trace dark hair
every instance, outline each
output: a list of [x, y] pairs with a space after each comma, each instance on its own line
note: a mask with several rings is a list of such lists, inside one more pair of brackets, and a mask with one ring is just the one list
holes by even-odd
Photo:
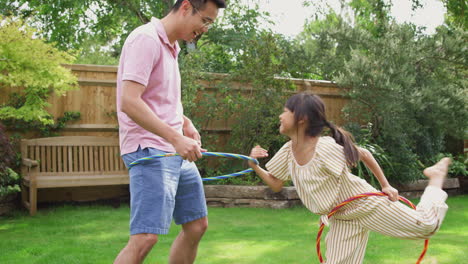
[[[225, 8], [226, 6], [225, 0], [186, 0], [188, 1], [196, 8], [194, 9], [202, 10], [204, 9], [207, 2], [212, 2], [219, 8]], [[173, 6], [171, 10], [171, 11], [175, 11], [174, 12], [178, 10], [182, 4], [182, 2], [185, 0], [177, 0]], [[195, 11], [196, 10], [192, 11], [195, 12]]]
[[347, 164], [350, 166], [355, 166], [359, 160], [359, 153], [356, 146], [354, 144], [354, 138], [350, 133], [326, 120], [325, 106], [321, 98], [318, 96], [308, 92], [301, 92], [290, 97], [287, 101], [285, 107], [289, 110], [294, 113], [295, 124], [297, 125], [300, 120], [307, 120], [306, 135], [316, 137], [320, 135], [325, 127], [329, 127], [331, 131], [332, 136], [339, 145], [343, 146]]

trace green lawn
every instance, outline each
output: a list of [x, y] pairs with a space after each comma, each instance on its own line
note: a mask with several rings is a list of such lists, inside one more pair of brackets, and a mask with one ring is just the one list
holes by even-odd
[[[103, 205], [88, 205], [74, 206], [68, 205], [39, 210], [38, 216], [30, 217], [23, 211], [16, 212], [7, 217], [0, 217], [0, 264], [19, 263], [45, 263], [49, 264], [92, 263], [111, 263], [120, 250], [127, 243], [129, 210], [127, 204], [117, 209]], [[196, 264], [262, 264], [319, 263], [314, 248], [316, 234], [318, 227], [318, 218], [302, 207], [282, 210], [242, 208], [209, 208], [209, 229], [201, 243]], [[468, 258], [468, 195], [449, 198], [448, 203], [450, 208], [441, 230], [431, 239], [428, 252], [423, 263], [430, 264], [434, 263], [453, 264], [465, 263]], [[372, 233], [370, 238], [364, 264], [396, 264], [415, 263], [423, 246], [423, 241], [399, 240]], [[148, 257], [146, 263], [166, 263], [170, 245], [180, 228], [174, 225], [169, 235], [161, 236], [159, 242]]]

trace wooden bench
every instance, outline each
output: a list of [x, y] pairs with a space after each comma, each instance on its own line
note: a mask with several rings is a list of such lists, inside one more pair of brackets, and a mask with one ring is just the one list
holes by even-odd
[[63, 137], [56, 137], [21, 140], [22, 168], [22, 201], [25, 207], [28, 208], [31, 215], [35, 214], [37, 210], [37, 189], [42, 188], [76, 187], [83, 186], [120, 185], [129, 184], [128, 173], [126, 168], [119, 154], [119, 142], [117, 138], [112, 138], [85, 136], [67, 136]]

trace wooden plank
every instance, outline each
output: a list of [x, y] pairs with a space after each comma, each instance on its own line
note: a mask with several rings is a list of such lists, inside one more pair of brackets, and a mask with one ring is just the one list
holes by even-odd
[[105, 164], [103, 154], [104, 151], [103, 146], [99, 146], [99, 171], [104, 171], [104, 162]]
[[46, 168], [46, 159], [45, 146], [40, 146], [40, 154], [41, 152], [40, 161], [40, 171], [43, 172], [47, 171]]
[[56, 137], [42, 138], [32, 139], [26, 140], [27, 144], [29, 145], [52, 146], [58, 146], [62, 145], [73, 146], [114, 146], [119, 145], [119, 139], [116, 137], [105, 137], [83, 136], [67, 136], [65, 137]]
[[52, 171], [57, 171], [57, 147], [55, 146], [51, 146], [52, 150]]
[[68, 162], [67, 166], [68, 168], [68, 172], [72, 172], [73, 170], [73, 151], [72, 146], [67, 146]]
[[71, 125], [66, 125], [64, 128], [65, 131], [78, 131], [76, 132], [85, 131], [101, 131], [118, 132], [118, 126], [115, 124], [73, 124]]
[[112, 171], [116, 171], [115, 156], [115, 155], [114, 151], [115, 147], [108, 147], [109, 155], [109, 162], [110, 162], [109, 166], [109, 170]]
[[123, 185], [129, 184], [129, 178], [127, 174], [115, 174], [113, 175], [97, 175], [85, 177], [81, 175], [74, 175], [65, 177], [43, 176], [37, 184], [37, 188], [46, 188], [69, 187], [88, 186], [111, 185]]
[[67, 172], [68, 170], [68, 148], [65, 146], [60, 147], [62, 148], [62, 154], [63, 168], [63, 172]]
[[89, 149], [89, 171], [95, 171], [95, 160], [94, 149], [95, 147], [90, 146]]
[[62, 152], [62, 148], [64, 147], [60, 146], [57, 146], [57, 170], [58, 172], [62, 172], [64, 171], [63, 168], [63, 159], [64, 161], [62, 154], [63, 156]]
[[79, 165], [79, 168], [78, 168], [80, 172], [83, 171], [84, 171], [84, 159], [83, 146], [78, 146], [79, 157], [78, 161]]
[[106, 72], [117, 73], [118, 66], [106, 65], [102, 65], [82, 64], [64, 64], [63, 66], [70, 69], [74, 71], [96, 72]]
[[107, 146], [105, 146], [103, 150], [104, 154], [104, 169], [105, 171], [109, 171], [110, 169], [110, 162], [109, 151], [109, 147]]
[[78, 172], [79, 171], [78, 168], [78, 146], [74, 146], [72, 147], [73, 149], [73, 170], [74, 172]]
[[84, 146], [83, 148], [84, 162], [84, 166], [83, 171], [89, 171], [89, 146]]

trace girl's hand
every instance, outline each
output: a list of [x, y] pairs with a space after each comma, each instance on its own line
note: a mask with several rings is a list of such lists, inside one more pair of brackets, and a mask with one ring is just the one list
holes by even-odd
[[264, 149], [260, 146], [258, 145], [253, 148], [252, 148], [251, 152], [249, 156], [256, 159], [261, 158], [268, 157], [268, 153], [267, 150]]
[[398, 190], [389, 185], [387, 186], [382, 188], [382, 192], [388, 195], [389, 199], [392, 201], [398, 201], [399, 194], [398, 196]]

